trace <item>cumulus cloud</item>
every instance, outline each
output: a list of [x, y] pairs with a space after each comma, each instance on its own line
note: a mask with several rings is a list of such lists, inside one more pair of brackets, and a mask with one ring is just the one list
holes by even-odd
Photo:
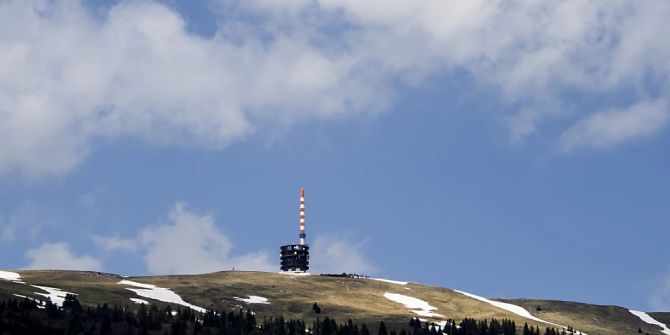
[[659, 132], [667, 123], [670, 118], [670, 113], [666, 102], [662, 100], [648, 102], [643, 102], [626, 109], [603, 112], [595, 114], [579, 122], [564, 132], [561, 139], [563, 148], [568, 151], [580, 147], [608, 148], [633, 139], [649, 136]]
[[654, 284], [654, 287], [651, 294], [648, 298], [648, 304], [651, 311], [670, 311], [670, 270], [657, 279]]
[[16, 228], [14, 225], [8, 224], [4, 224], [2, 221], [2, 217], [0, 217], [0, 241], [5, 242], [11, 242], [15, 240], [16, 238]]
[[9, 243], [24, 239], [35, 240], [45, 226], [56, 224], [57, 219], [44, 208], [32, 201], [28, 199], [20, 202], [14, 209], [7, 213], [5, 218], [0, 217], [0, 240]]
[[127, 239], [116, 236], [111, 236], [95, 235], [91, 237], [91, 238], [94, 243], [106, 251], [127, 251], [131, 252], [136, 250], [137, 246], [137, 242], [133, 239]]
[[216, 225], [212, 216], [198, 214], [191, 211], [182, 203], [177, 203], [168, 215], [169, 223], [147, 227], [138, 232], [137, 236], [132, 238], [109, 237], [97, 235], [92, 237], [93, 241], [104, 250], [134, 252], [141, 254], [149, 272], [156, 274], [191, 274], [212, 272], [235, 268], [241, 270], [273, 271], [277, 269], [276, 261], [270, 258], [270, 254], [265, 251], [254, 252], [241, 255], [232, 254], [233, 243]]
[[367, 274], [373, 273], [376, 269], [366, 258], [364, 254], [363, 242], [353, 242], [349, 237], [333, 234], [317, 236], [310, 247], [310, 262], [311, 266], [310, 271], [317, 273], [340, 273], [344, 272], [348, 273]]
[[[182, 203], [177, 203], [168, 215], [169, 223], [149, 226], [142, 229], [132, 238], [96, 235], [92, 236], [93, 242], [103, 250], [129, 252], [142, 257], [148, 271], [153, 274], [191, 274], [212, 272], [231, 269], [265, 271], [278, 271], [278, 259], [276, 254], [263, 250], [242, 254], [233, 253], [234, 243], [215, 223], [214, 218], [210, 215], [199, 214], [189, 209]], [[365, 257], [364, 244], [341, 234], [327, 234], [316, 237], [310, 246], [311, 260], [311, 273], [373, 273], [375, 268]]]
[[[624, 92], [633, 95], [633, 105], [647, 101], [651, 97], [667, 99], [670, 64], [670, 45], [662, 43], [664, 27], [670, 30], [670, 24], [666, 18], [670, 11], [670, 3], [660, 0], [632, 3], [625, 1], [581, 1], [577, 0], [536, 2], [522, 1], [427, 1], [393, 2], [378, 0], [319, 0], [317, 8], [308, 4], [303, 5], [304, 12], [341, 13], [342, 20], [350, 24], [344, 37], [359, 60], [367, 60], [382, 73], [389, 74], [415, 81], [425, 75], [447, 69], [467, 69], [480, 84], [497, 87], [510, 105], [517, 107], [506, 119], [513, 139], [517, 140], [541, 130], [540, 124], [551, 116], [586, 118], [593, 112], [592, 108], [571, 100], [569, 92], [575, 92], [601, 100], [599, 110], [617, 108], [602, 96], [616, 96]], [[607, 133], [597, 133], [589, 138], [594, 141], [604, 141], [615, 145], [639, 136], [618, 136], [618, 140], [612, 141]], [[634, 123], [644, 123], [648, 115], [633, 112], [628, 120]], [[281, 1], [269, 5], [259, 0], [250, 3], [272, 11]], [[634, 132], [641, 135], [655, 132], [653, 128], [639, 127]]]
[[49, 269], [72, 270], [81, 270], [98, 271], [102, 269], [101, 261], [87, 255], [77, 256], [72, 253], [68, 244], [64, 243], [47, 243], [37, 248], [28, 250], [26, 256], [30, 262], [27, 267], [31, 269]]
[[16, 238], [16, 227], [10, 224], [5, 223], [1, 212], [0, 214], [0, 242], [10, 242], [15, 240]]
[[[498, 88], [510, 106], [519, 106], [520, 117], [509, 117], [513, 138], [539, 132], [547, 115], [567, 114], [561, 110], [579, 111], [579, 120], [593, 113], [565, 96], [570, 90], [593, 96], [615, 95], [624, 91], [632, 93], [633, 105], [650, 99], [667, 98], [670, 63], [670, 47], [663, 32], [670, 30], [670, 3], [663, 0], [632, 2], [622, 0], [529, 2], [525, 1], [423, 1], [395, 2], [372, 0], [264, 1], [236, 2], [235, 12], [227, 11], [215, 35], [206, 38], [187, 31], [185, 19], [171, 8], [153, 1], [122, 1], [95, 15], [78, 1], [34, 1], [6, 0], [0, 2], [0, 128], [0, 173], [17, 172], [31, 176], [65, 174], [82, 162], [98, 141], [131, 138], [163, 145], [181, 145], [220, 148], [264, 130], [286, 127], [307, 120], [336, 118], [381, 111], [391, 106], [395, 78], [410, 84], [420, 83], [426, 75], [454, 69], [468, 70], [479, 84]], [[618, 108], [602, 98], [601, 110]], [[248, 22], [251, 16], [265, 23]], [[617, 143], [631, 139], [623, 135]], [[638, 132], [655, 131], [642, 127]]]
[[233, 244], [228, 237], [219, 230], [214, 223], [213, 217], [206, 215], [199, 215], [186, 209], [184, 204], [178, 203], [169, 215], [170, 224], [146, 228], [141, 231], [138, 237], [138, 242], [147, 250], [144, 259], [151, 273], [198, 273], [218, 271], [232, 268], [244, 270], [272, 270], [277, 267], [270, 259], [268, 252], [262, 252], [236, 256], [230, 254]]
[[210, 38], [196, 36], [186, 31], [184, 19], [172, 9], [152, 1], [124, 1], [112, 6], [101, 18], [95, 17], [78, 1], [17, 1], [0, 1], [0, 75], [3, 79], [0, 83], [0, 172], [16, 171], [33, 176], [66, 173], [82, 161], [91, 150], [93, 140], [129, 137], [166, 145], [192, 145], [221, 148], [252, 133], [264, 124], [289, 125], [303, 119], [336, 117], [366, 110], [376, 110], [384, 100], [347, 60], [331, 56], [329, 51], [312, 46], [305, 37], [278, 38], [266, 43], [258, 36], [229, 38], [222, 33]]

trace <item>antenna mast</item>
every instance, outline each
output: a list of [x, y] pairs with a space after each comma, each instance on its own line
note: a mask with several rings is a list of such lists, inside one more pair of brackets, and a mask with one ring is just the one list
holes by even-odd
[[304, 188], [300, 188], [300, 228], [299, 233], [300, 245], [306, 245], [305, 240], [306, 236], [305, 231], [305, 197], [304, 199], [305, 193]]

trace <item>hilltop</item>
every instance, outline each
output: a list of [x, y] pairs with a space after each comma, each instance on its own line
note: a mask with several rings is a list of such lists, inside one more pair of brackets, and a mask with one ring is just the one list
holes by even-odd
[[572, 302], [527, 299], [491, 300], [466, 292], [416, 283], [377, 279], [284, 274], [280, 273], [230, 271], [196, 275], [183, 275], [128, 277], [98, 272], [36, 270], [32, 271], [0, 271], [0, 300], [21, 297], [40, 300], [48, 299], [61, 304], [67, 291], [75, 294], [83, 306], [95, 306], [99, 304], [120, 305], [137, 308], [141, 303], [187, 307], [197, 311], [211, 309], [221, 311], [251, 309], [260, 318], [281, 315], [287, 318], [298, 318], [308, 321], [316, 318], [311, 306], [316, 302], [322, 309], [320, 317], [330, 317], [342, 322], [351, 319], [355, 322], [366, 322], [373, 325], [381, 321], [394, 328], [406, 328], [410, 318], [415, 317], [441, 325], [448, 319], [460, 320], [467, 317], [478, 319], [512, 319], [519, 327], [526, 323], [533, 326], [559, 328], [570, 327], [585, 334], [637, 334], [639, 329], [653, 335], [669, 334], [670, 313], [643, 313], [616, 306], [606, 306]]

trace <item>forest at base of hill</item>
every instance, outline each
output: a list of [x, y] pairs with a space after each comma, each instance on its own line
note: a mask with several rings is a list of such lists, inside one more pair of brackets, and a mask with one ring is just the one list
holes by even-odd
[[[48, 301], [40, 302], [26, 298], [0, 301], [0, 334], [35, 335], [51, 334], [60, 335], [183, 335], [191, 334], [250, 335], [442, 335], [516, 335], [519, 331], [514, 321], [505, 319], [501, 320], [478, 320], [467, 318], [457, 322], [449, 319], [443, 329], [437, 325], [421, 321], [417, 318], [410, 319], [406, 327], [395, 329], [388, 326], [382, 321], [375, 325], [376, 333], [372, 334], [366, 323], [355, 323], [350, 319], [344, 324], [328, 317], [319, 318], [308, 324], [304, 320], [284, 319], [281, 315], [259, 321], [251, 310], [223, 313], [212, 310], [202, 314], [186, 308], [173, 309], [170, 305], [161, 308], [153, 304], [149, 306], [142, 304], [135, 310], [122, 306], [99, 305], [95, 308], [83, 307], [74, 295], [67, 295], [61, 307]], [[561, 335], [567, 332], [551, 328], [541, 329], [524, 324], [520, 335]], [[313, 309], [315, 313], [319, 313], [320, 309], [315, 302]]]

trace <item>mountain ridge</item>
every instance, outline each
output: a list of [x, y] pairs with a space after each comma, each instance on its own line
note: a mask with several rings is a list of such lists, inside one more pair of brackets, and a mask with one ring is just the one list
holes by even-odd
[[245, 271], [226, 271], [194, 275], [130, 276], [101, 272], [54, 270], [19, 270], [15, 271], [0, 271], [0, 299], [22, 297], [43, 300], [50, 297], [52, 301], [61, 299], [67, 291], [76, 295], [83, 305], [92, 307], [102, 303], [125, 305], [135, 309], [140, 302], [187, 307], [196, 310], [214, 309], [219, 311], [249, 308], [261, 316], [283, 315], [288, 318], [314, 319], [312, 304], [317, 303], [322, 309], [322, 315], [342, 321], [349, 319], [371, 323], [383, 321], [392, 327], [406, 327], [410, 318], [415, 317], [441, 325], [448, 319], [461, 320], [466, 317], [478, 319], [512, 319], [520, 327], [525, 323], [542, 328], [573, 328], [584, 334], [637, 334], [638, 329], [650, 334], [669, 334], [670, 313], [652, 312], [637, 315], [624, 307], [555, 300], [529, 299], [489, 299], [466, 292], [435, 286], [376, 278], [355, 278]]

